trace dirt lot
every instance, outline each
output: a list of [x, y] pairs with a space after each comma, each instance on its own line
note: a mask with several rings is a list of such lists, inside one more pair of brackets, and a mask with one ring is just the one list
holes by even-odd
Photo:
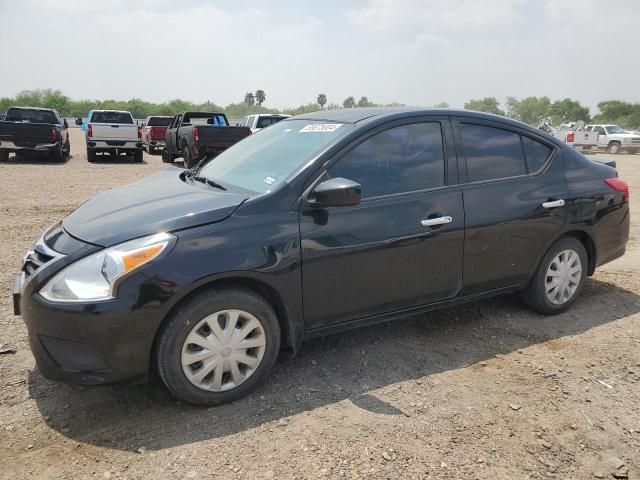
[[628, 469], [630, 478], [640, 477], [640, 237], [638, 209], [640, 205], [640, 156], [616, 155], [621, 176], [630, 183], [635, 214], [627, 256], [602, 269], [588, 281], [583, 296], [571, 311], [556, 317], [543, 317], [526, 310], [515, 297], [507, 296], [305, 343], [296, 358], [279, 362], [268, 384], [243, 400], [217, 408], [200, 409], [178, 404], [159, 384], [89, 388], [72, 387], [45, 381], [36, 370], [22, 320], [12, 314], [10, 296], [21, 258], [42, 230], [97, 192], [141, 177], [164, 167], [158, 156], [145, 155], [145, 163], [87, 163], [81, 131], [72, 129], [72, 158], [64, 165], [12, 159], [0, 167], [0, 343], [16, 347], [18, 353], [0, 355], [0, 478], [117, 478], [121, 479], [230, 478], [465, 478], [494, 479], [557, 478], [568, 479], [609, 478]]

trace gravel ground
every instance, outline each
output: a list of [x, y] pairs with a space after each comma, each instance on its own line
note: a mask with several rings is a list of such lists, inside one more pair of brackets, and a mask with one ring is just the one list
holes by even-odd
[[120, 162], [88, 164], [80, 130], [71, 129], [72, 157], [65, 165], [11, 158], [0, 170], [0, 343], [15, 347], [18, 353], [0, 355], [0, 478], [138, 479], [215, 478], [427, 478], [504, 479], [551, 478], [578, 479], [640, 476], [640, 251], [637, 207], [640, 203], [640, 156], [616, 155], [621, 176], [630, 183], [634, 210], [628, 254], [597, 272], [587, 283], [582, 297], [570, 312], [554, 317], [542, 317], [527, 309], [512, 295], [306, 342], [295, 359], [279, 361], [268, 383], [247, 398], [221, 407], [200, 409], [182, 405], [171, 398], [157, 380], [148, 385], [83, 388], [52, 383], [42, 378], [35, 367], [21, 318], [12, 316], [10, 296], [22, 256], [44, 228], [61, 218], [95, 193], [145, 176], [164, 167], [158, 156], [145, 155], [144, 164]]

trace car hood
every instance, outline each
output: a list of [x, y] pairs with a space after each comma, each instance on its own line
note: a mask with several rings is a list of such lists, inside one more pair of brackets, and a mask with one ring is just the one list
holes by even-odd
[[181, 169], [172, 167], [136, 182], [109, 190], [97, 195], [85, 203], [63, 220], [63, 228], [71, 235], [83, 241], [106, 247], [142, 236], [165, 231], [167, 232], [203, 224], [225, 220], [249, 195], [218, 191], [201, 184], [192, 185], [184, 182], [180, 177]]
[[640, 138], [640, 136], [636, 134], [626, 132], [626, 133], [611, 134], [610, 136], [615, 137], [624, 138], [622, 139], [631, 138]]

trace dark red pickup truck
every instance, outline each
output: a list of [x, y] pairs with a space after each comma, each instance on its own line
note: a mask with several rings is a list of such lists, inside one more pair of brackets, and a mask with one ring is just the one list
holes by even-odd
[[144, 121], [141, 132], [143, 144], [148, 153], [153, 154], [156, 149], [161, 150], [165, 147], [165, 134], [167, 129], [174, 117], [172, 116], [149, 116]]

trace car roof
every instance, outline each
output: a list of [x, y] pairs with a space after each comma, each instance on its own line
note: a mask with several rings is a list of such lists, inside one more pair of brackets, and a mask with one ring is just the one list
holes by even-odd
[[557, 139], [525, 123], [502, 116], [469, 110], [445, 108], [403, 107], [373, 107], [371, 108], [345, 108], [333, 110], [325, 110], [308, 113], [292, 117], [283, 121], [301, 120], [322, 121], [341, 123], [351, 123], [355, 124], [361, 122], [374, 123], [381, 123], [385, 121], [414, 116], [460, 116], [496, 122], [526, 130], [558, 143]]
[[89, 112], [111, 112], [122, 113], [126, 113], [131, 114], [131, 112], [127, 111], [111, 109], [102, 109], [98, 110], [92, 110]]

